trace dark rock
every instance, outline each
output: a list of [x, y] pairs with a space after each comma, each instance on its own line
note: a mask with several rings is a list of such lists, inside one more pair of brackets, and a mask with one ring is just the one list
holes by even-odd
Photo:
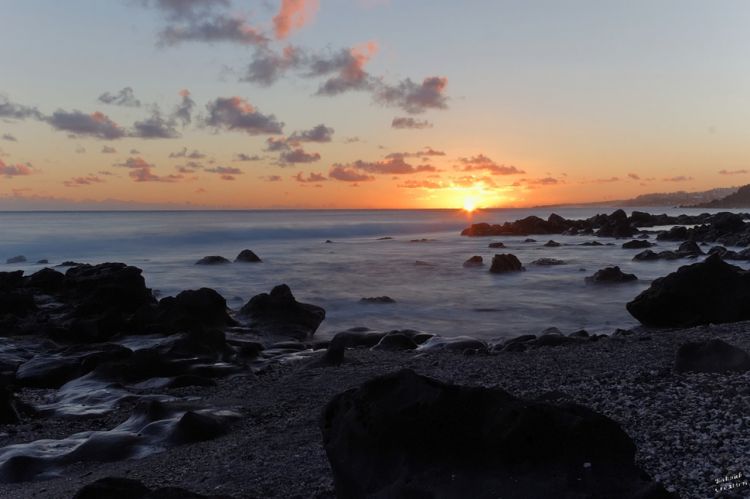
[[72, 499], [231, 499], [227, 496], [212, 495], [208, 496], [194, 493], [182, 488], [174, 487], [165, 487], [152, 490], [137, 480], [117, 477], [106, 477], [82, 487]]
[[562, 244], [553, 240], [549, 240], [548, 242], [543, 245], [546, 247], [560, 247], [561, 245]]
[[27, 262], [27, 261], [26, 257], [22, 255], [18, 255], [18, 256], [11, 257], [6, 260], [6, 264], [11, 264], [22, 263]]
[[704, 255], [704, 253], [698, 244], [694, 241], [686, 241], [681, 244], [676, 252], [680, 256], [695, 256]]
[[497, 254], [494, 255], [490, 269], [490, 273], [500, 273], [520, 271], [525, 270], [521, 263], [515, 255], [511, 254]]
[[642, 239], [637, 240], [632, 240], [623, 244], [622, 247], [624, 249], [640, 249], [652, 247], [654, 243]]
[[155, 300], [150, 290], [146, 286], [141, 269], [121, 263], [104, 263], [97, 265], [82, 265], [70, 268], [65, 274], [66, 292], [74, 298], [81, 300], [76, 311], [77, 316], [101, 315], [115, 313], [130, 314], [142, 307], [154, 304]]
[[160, 300], [157, 307], [148, 313], [141, 320], [147, 324], [147, 330], [163, 333], [173, 333], [183, 331], [193, 331], [207, 329], [219, 329], [238, 324], [228, 315], [226, 300], [215, 290], [208, 288], [201, 288], [197, 290], [188, 290], [180, 292], [176, 297], [166, 297]]
[[20, 418], [16, 406], [16, 402], [14, 394], [9, 386], [0, 385], [0, 424], [15, 424], [19, 422]]
[[589, 338], [590, 334], [585, 330], [580, 330], [569, 334], [568, 336], [574, 338]]
[[491, 498], [518, 499], [550, 497], [569, 499], [584, 497], [631, 499], [664, 499], [672, 497], [634, 464], [636, 446], [616, 422], [585, 407], [567, 403], [558, 405], [516, 398], [503, 390], [449, 385], [406, 370], [376, 378], [336, 396], [327, 405], [320, 420], [324, 446], [331, 465], [337, 497], [392, 497]]
[[502, 242], [493, 242], [495, 243], [491, 243], [487, 246], [490, 248], [504, 248], [506, 247], [504, 243]]
[[238, 255], [235, 259], [235, 262], [250, 263], [258, 263], [262, 261], [254, 252], [248, 249], [243, 249]]
[[415, 261], [415, 266], [424, 267], [435, 267], [436, 265], [431, 263], [419, 260]]
[[401, 332], [391, 332], [382, 337], [378, 344], [373, 347], [373, 350], [385, 350], [389, 351], [412, 350], [417, 348], [417, 345], [408, 335]]
[[525, 243], [536, 243], [537, 241], [535, 239], [529, 238], [527, 238], [522, 241]]
[[566, 263], [565, 261], [553, 258], [541, 258], [530, 262], [534, 265], [543, 266], [564, 265]]
[[288, 336], [300, 340], [307, 338], [313, 335], [325, 317], [325, 310], [315, 305], [300, 303], [295, 299], [288, 285], [283, 284], [273, 288], [270, 294], [263, 293], [254, 297], [241, 309], [241, 313], [249, 318], [253, 326], [268, 334]]
[[49, 264], [49, 260], [47, 259], [41, 259], [37, 261], [36, 264]]
[[659, 255], [655, 252], [651, 250], [644, 250], [633, 257], [633, 261], [653, 261], [659, 259]]
[[444, 337], [434, 336], [420, 346], [420, 351], [441, 351], [462, 352], [471, 351], [477, 353], [485, 353], [489, 350], [487, 343], [479, 339], [468, 336]]
[[231, 262], [224, 257], [220, 256], [212, 255], [214, 256], [206, 256], [197, 261], [195, 265], [216, 265], [227, 264]]
[[604, 246], [603, 244], [597, 241], [589, 241], [579, 244], [579, 246]]
[[219, 418], [206, 414], [188, 411], [181, 417], [173, 431], [170, 440], [175, 443], [182, 444], [210, 440], [218, 437], [226, 433], [228, 428], [226, 422]]
[[397, 301], [388, 296], [379, 296], [377, 297], [365, 297], [361, 298], [360, 302], [364, 303], [383, 304], [391, 304]]
[[483, 258], [480, 256], [475, 255], [471, 257], [463, 263], [463, 267], [475, 267], [482, 266], [483, 264]]
[[49, 268], [45, 268], [36, 272], [27, 278], [26, 282], [26, 286], [30, 288], [34, 288], [45, 293], [56, 293], [62, 290], [65, 284], [65, 275], [59, 272]]
[[23, 285], [24, 281], [24, 273], [21, 269], [17, 271], [7, 272], [0, 272], [0, 290], [9, 291], [14, 291]]
[[73, 261], [65, 261], [60, 264], [56, 266], [59, 267], [76, 267], [82, 265], [84, 265], [85, 264]]
[[637, 280], [637, 277], [633, 274], [627, 274], [622, 272], [618, 266], [614, 266], [612, 267], [607, 267], [599, 270], [591, 276], [584, 278], [587, 283], [597, 284], [618, 283], [629, 282]]
[[663, 278], [656, 279], [649, 288], [627, 304], [628, 311], [644, 325], [662, 327], [689, 327], [702, 324], [736, 322], [750, 319], [750, 274], [738, 267], [726, 263], [717, 255], [711, 255], [703, 262], [681, 267], [676, 271]]
[[680, 346], [676, 356], [675, 367], [676, 372], [695, 372], [710, 373], [733, 372], [744, 372], [750, 370], [750, 355], [746, 352], [719, 339], [713, 339], [705, 341], [688, 342]]

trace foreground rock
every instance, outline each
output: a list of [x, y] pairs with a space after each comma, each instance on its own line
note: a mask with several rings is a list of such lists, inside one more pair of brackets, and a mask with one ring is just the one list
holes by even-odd
[[490, 269], [490, 273], [501, 273], [522, 271], [525, 270], [521, 263], [515, 255], [511, 254], [497, 254], [493, 257]]
[[681, 267], [675, 272], [654, 281], [650, 287], [627, 304], [627, 310], [644, 325], [660, 327], [689, 327], [703, 324], [735, 322], [750, 319], [750, 274], [740, 268], [724, 262], [718, 255], [711, 255], [703, 262]]
[[288, 286], [283, 284], [273, 288], [270, 294], [265, 293], [255, 296], [241, 309], [241, 313], [249, 318], [252, 326], [265, 334], [285, 336], [300, 340], [306, 339], [313, 335], [325, 317], [325, 310], [319, 306], [297, 302]]
[[607, 267], [599, 270], [592, 275], [585, 278], [585, 283], [596, 284], [610, 284], [636, 281], [638, 277], [633, 274], [623, 273], [619, 267], [620, 266], [613, 266], [611, 267]]
[[743, 350], [718, 339], [710, 339], [712, 340], [685, 343], [679, 349], [676, 356], [675, 369], [678, 372], [720, 373], [725, 372], [744, 372], [750, 370], [750, 355]]
[[457, 498], [462, 497], [519, 499], [548, 497], [565, 498], [592, 497], [655, 499], [672, 497], [634, 464], [635, 447], [632, 441], [615, 422], [584, 407], [571, 404], [555, 405], [516, 398], [502, 390], [447, 385], [405, 369], [397, 373], [376, 378], [334, 397], [327, 405], [321, 419], [324, 446], [331, 465], [337, 497], [428, 497]]
[[221, 495], [215, 495], [207, 496], [191, 492], [182, 488], [174, 487], [164, 487], [151, 490], [138, 480], [116, 477], [105, 477], [83, 487], [76, 494], [73, 499], [229, 499], [229, 496]]

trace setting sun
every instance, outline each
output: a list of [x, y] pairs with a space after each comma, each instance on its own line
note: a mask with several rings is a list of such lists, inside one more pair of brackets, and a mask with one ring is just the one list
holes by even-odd
[[463, 209], [467, 212], [472, 212], [476, 210], [477, 208], [477, 200], [474, 198], [468, 197], [470, 198], [465, 198], [463, 202]]

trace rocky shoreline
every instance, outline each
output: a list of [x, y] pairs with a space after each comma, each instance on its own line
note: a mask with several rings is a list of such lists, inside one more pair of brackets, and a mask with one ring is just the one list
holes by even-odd
[[[444, 338], [416, 330], [373, 331], [363, 327], [343, 331], [324, 341], [313, 336], [326, 314], [322, 307], [297, 302], [290, 288], [282, 284], [231, 311], [223, 297], [208, 287], [184, 292], [157, 300], [136, 268], [124, 264], [70, 265], [65, 273], [46, 268], [26, 277], [22, 272], [0, 272], [0, 497], [88, 497], [183, 497], [347, 497], [442, 493], [451, 498], [475, 486], [475, 496], [541, 497], [554, 491], [557, 497], [741, 497], [750, 491], [742, 479], [750, 469], [750, 389], [749, 323], [750, 274], [723, 261], [728, 256], [715, 250], [705, 259], [657, 280], [627, 307], [645, 326], [601, 335], [550, 328], [537, 334], [490, 341], [469, 337]], [[501, 226], [474, 224], [467, 235], [575, 233], [635, 237], [643, 226], [673, 223], [703, 224], [688, 230], [694, 246], [696, 237], [742, 242], [746, 229], [722, 214], [670, 219], [636, 212], [623, 218], [618, 212], [583, 221], [529, 219]], [[614, 267], [598, 270], [588, 281], [598, 289], [637, 278]], [[490, 272], [523, 271], [519, 260], [511, 254], [495, 256]], [[257, 255], [246, 249], [234, 264], [262, 264]], [[686, 246], [680, 258], [702, 258], [704, 251]], [[379, 305], [394, 302], [388, 297], [362, 298]], [[198, 263], [230, 264], [215, 257]], [[484, 264], [476, 256], [467, 267]], [[130, 479], [98, 481], [110, 476]]]

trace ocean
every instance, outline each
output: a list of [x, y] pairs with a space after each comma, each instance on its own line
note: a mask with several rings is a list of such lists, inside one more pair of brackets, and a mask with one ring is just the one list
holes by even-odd
[[[534, 214], [546, 218], [552, 211], [566, 218], [586, 218], [615, 208], [588, 207], [490, 210], [470, 214], [457, 210], [248, 211], [114, 212], [0, 212], [0, 260], [23, 254], [29, 261], [23, 264], [0, 264], [0, 270], [24, 269], [29, 274], [45, 266], [32, 263], [47, 258], [50, 268], [66, 260], [88, 263], [123, 262], [142, 268], [147, 284], [162, 297], [201, 287], [214, 288], [226, 298], [230, 308], [237, 310], [250, 298], [284, 282], [289, 285], [298, 300], [325, 307], [327, 315], [316, 336], [327, 337], [350, 327], [365, 326], [375, 330], [414, 329], [445, 336], [469, 335], [490, 340], [531, 333], [555, 326], [566, 334], [581, 329], [602, 334], [637, 325], [624, 306], [653, 281], [690, 261], [633, 262], [632, 257], [638, 250], [623, 250], [617, 240], [575, 236], [532, 236], [537, 243], [525, 243], [522, 237], [471, 238], [459, 236], [462, 229], [474, 222], [502, 223]], [[603, 287], [587, 285], [583, 278], [610, 264], [637, 275], [638, 282]], [[256, 252], [264, 263], [211, 266], [194, 265], [205, 255], [221, 255], [231, 260], [245, 247]], [[487, 272], [493, 253], [514, 253], [526, 267], [526, 272], [498, 275]], [[561, 259], [568, 264], [548, 267], [530, 265], [533, 260], [545, 257]], [[707, 210], [641, 208], [651, 213], [694, 214]], [[361, 298], [387, 295], [395, 300], [395, 304], [363, 304]], [[484, 257], [485, 267], [464, 269], [463, 262], [475, 254]], [[584, 247], [578, 244], [593, 239], [616, 246]], [[508, 249], [489, 249], [489, 242], [503, 241]], [[564, 244], [558, 248], [542, 246], [550, 238]], [[658, 250], [677, 248], [677, 243], [659, 243]]]

